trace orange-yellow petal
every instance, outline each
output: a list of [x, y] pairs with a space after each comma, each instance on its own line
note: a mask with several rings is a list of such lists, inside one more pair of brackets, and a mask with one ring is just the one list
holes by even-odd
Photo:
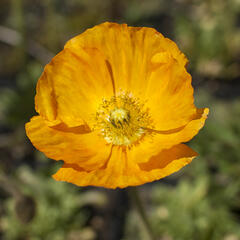
[[146, 88], [145, 93], [147, 101], [146, 105], [149, 109], [150, 116], [151, 116], [154, 122], [154, 128], [157, 130], [169, 130], [177, 128], [183, 126], [189, 122], [196, 114], [197, 109], [194, 105], [193, 90], [191, 83], [191, 75], [186, 71], [185, 67], [177, 62], [173, 57], [168, 54], [164, 53], [160, 53], [153, 57], [156, 64], [160, 64], [157, 68], [153, 69], [149, 77], [149, 83]]
[[128, 152], [119, 147], [112, 147], [112, 154], [105, 168], [87, 172], [80, 168], [78, 165], [64, 164], [53, 177], [56, 180], [69, 182], [79, 186], [86, 186], [90, 185], [95, 186], [99, 186], [109, 188], [123, 188], [129, 186], [134, 186], [139, 185], [165, 177], [177, 171], [184, 166], [192, 161], [193, 158], [197, 156], [195, 152], [185, 145], [181, 144], [173, 147], [168, 150], [164, 150], [150, 159], [149, 162], [138, 165], [128, 158]]
[[158, 52], [167, 52], [181, 65], [185, 65], [187, 61], [186, 57], [179, 50], [175, 43], [165, 37], [154, 29], [153, 28], [137, 27], [130, 27], [125, 24], [119, 24], [106, 22], [89, 29], [82, 34], [79, 35], [67, 42], [65, 48], [69, 49], [72, 51], [77, 52], [84, 47], [91, 47], [99, 49], [106, 57], [109, 64], [109, 69], [112, 74], [115, 86], [116, 92], [122, 90], [131, 92], [135, 95], [139, 95], [143, 94], [148, 83], [148, 78], [151, 68], [151, 58]]
[[170, 148], [175, 145], [191, 140], [199, 131], [203, 127], [209, 111], [209, 108], [203, 109], [198, 109], [198, 112], [193, 120], [191, 121], [185, 126], [177, 130], [172, 132], [171, 131], [152, 133], [155, 134], [151, 137], [147, 137], [141, 142], [135, 146], [132, 147], [129, 153], [130, 158], [134, 161], [141, 162], [147, 162], [151, 156], [158, 154], [161, 150]]
[[98, 136], [98, 132], [88, 132], [85, 126], [69, 128], [66, 126], [60, 125], [55, 127], [51, 127], [47, 126], [46, 121], [40, 116], [35, 116], [26, 125], [26, 131], [27, 135], [35, 147], [46, 155], [46, 156], [55, 160], [62, 160], [67, 163], [79, 164], [82, 168], [86, 170], [90, 170], [98, 168], [103, 166], [109, 157], [111, 149], [111, 146], [107, 145], [104, 139]]
[[162, 151], [156, 155], [151, 157], [148, 162], [140, 164], [139, 165], [140, 168], [142, 172], [146, 173], [146, 177], [145, 181], [148, 182], [160, 179], [165, 177], [180, 170], [183, 167], [191, 162], [198, 154], [190, 148], [184, 144], [180, 144], [173, 147], [169, 149], [166, 149]]
[[49, 121], [57, 124], [61, 122], [65, 123], [70, 127], [78, 126], [86, 122], [91, 124], [91, 121], [102, 99], [111, 97], [113, 94], [113, 85], [105, 57], [97, 48], [81, 48], [76, 52], [66, 49], [59, 53], [45, 68], [44, 72], [38, 82], [37, 87], [37, 93], [35, 98], [36, 110], [42, 117]]
[[53, 88], [53, 83], [49, 75], [47, 74], [48, 72], [46, 69], [42, 74], [39, 80], [38, 79], [37, 87], [36, 91], [37, 93], [35, 97], [35, 108], [38, 113], [50, 124], [48, 125], [56, 125], [60, 123], [60, 119], [57, 119], [57, 104], [55, 94]]

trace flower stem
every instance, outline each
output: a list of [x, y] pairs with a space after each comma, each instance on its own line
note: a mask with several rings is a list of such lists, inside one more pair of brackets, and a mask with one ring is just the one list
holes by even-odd
[[131, 197], [133, 203], [135, 207], [137, 212], [138, 212], [139, 216], [142, 221], [143, 225], [148, 236], [149, 240], [156, 240], [156, 239], [153, 233], [151, 225], [148, 218], [141, 199], [139, 195], [138, 189], [136, 187], [133, 187], [129, 188], [129, 193]]

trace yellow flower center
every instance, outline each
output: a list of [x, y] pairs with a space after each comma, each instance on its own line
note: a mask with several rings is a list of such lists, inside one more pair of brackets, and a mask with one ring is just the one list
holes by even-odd
[[144, 110], [144, 104], [140, 104], [139, 99], [134, 97], [129, 93], [123, 93], [113, 97], [109, 100], [103, 99], [102, 102], [97, 111], [95, 120], [96, 120], [95, 128], [100, 129], [103, 136], [106, 141], [115, 145], [119, 145], [128, 146], [136, 142], [146, 134], [146, 129], [150, 127], [151, 121], [147, 110]]

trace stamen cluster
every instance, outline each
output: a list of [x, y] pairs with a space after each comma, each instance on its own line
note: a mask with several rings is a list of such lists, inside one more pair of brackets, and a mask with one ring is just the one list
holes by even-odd
[[115, 145], [119, 145], [128, 146], [136, 142], [146, 134], [146, 128], [149, 128], [151, 124], [151, 120], [147, 110], [144, 110], [144, 104], [140, 103], [138, 98], [133, 97], [131, 93], [120, 93], [119, 95], [115, 96], [108, 100], [104, 99], [103, 100], [96, 113], [96, 128], [100, 129], [103, 136], [106, 141]]

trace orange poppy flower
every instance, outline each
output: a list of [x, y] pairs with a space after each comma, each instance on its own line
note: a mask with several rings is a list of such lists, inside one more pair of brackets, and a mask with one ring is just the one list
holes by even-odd
[[197, 109], [194, 104], [193, 91], [191, 84], [191, 77], [185, 67], [187, 59], [180, 51], [174, 42], [165, 37], [152, 28], [138, 27], [130, 27], [125, 24], [104, 23], [90, 29], [68, 41], [64, 49], [45, 67], [44, 71], [37, 84], [37, 90], [35, 99], [36, 111], [40, 114], [34, 117], [26, 125], [26, 132], [33, 145], [48, 157], [57, 160], [64, 160], [63, 166], [52, 178], [62, 181], [70, 182], [79, 186], [91, 185], [112, 188], [139, 185], [166, 177], [191, 162], [198, 154], [183, 143], [193, 138], [203, 126], [209, 110], [207, 108]]

